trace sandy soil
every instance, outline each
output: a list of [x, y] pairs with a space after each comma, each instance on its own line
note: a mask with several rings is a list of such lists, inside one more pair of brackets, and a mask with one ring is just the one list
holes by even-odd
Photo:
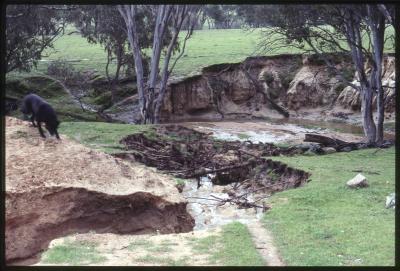
[[22, 192], [37, 187], [61, 186], [72, 187], [81, 187], [109, 194], [125, 195], [140, 191], [145, 191], [161, 197], [172, 202], [179, 202], [183, 200], [174, 185], [172, 177], [159, 173], [155, 170], [138, 163], [132, 164], [98, 151], [92, 150], [64, 136], [61, 141], [51, 138], [42, 139], [36, 129], [26, 122], [10, 117], [6, 117], [6, 191], [11, 192]]
[[270, 232], [262, 225], [260, 221], [255, 221], [255, 222], [247, 225], [248, 228], [251, 235], [256, 248], [269, 266], [285, 266], [285, 265], [279, 254], [278, 249], [275, 247], [273, 238]]
[[[90, 233], [69, 235], [71, 236], [55, 239], [50, 243], [49, 248], [68, 243], [87, 243], [94, 244], [99, 255], [105, 258], [99, 263], [87, 264], [90, 265], [118, 266], [145, 266], [182, 264], [193, 266], [201, 265], [202, 266], [211, 265], [207, 259], [208, 255], [199, 253], [194, 251], [192, 245], [193, 240], [219, 234], [220, 228], [210, 230], [203, 230], [186, 233], [175, 234], [151, 235], [132, 235], [102, 234]], [[43, 257], [36, 265], [53, 265], [48, 263]], [[217, 263], [212, 265], [221, 265]]]

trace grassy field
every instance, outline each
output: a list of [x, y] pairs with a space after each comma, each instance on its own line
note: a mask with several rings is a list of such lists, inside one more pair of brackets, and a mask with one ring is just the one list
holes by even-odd
[[[251, 31], [247, 31], [240, 29], [207, 29], [203, 30], [196, 30], [188, 41], [184, 55], [178, 62], [172, 75], [184, 76], [200, 71], [202, 67], [208, 66], [213, 64], [239, 62], [250, 56], [270, 54], [297, 53], [301, 53], [299, 50], [291, 48], [283, 48], [270, 52], [260, 51], [258, 44], [260, 40], [263, 36], [262, 29], [254, 29]], [[68, 60], [77, 70], [96, 70], [101, 74], [105, 74], [106, 57], [106, 53], [100, 45], [96, 44], [90, 44], [76, 32], [74, 26], [69, 26], [64, 35], [58, 38], [54, 44], [54, 49], [48, 49], [44, 51], [44, 56], [38, 65], [38, 72], [46, 72], [48, 64], [52, 61], [60, 59]], [[388, 41], [386, 47], [386, 51], [393, 51]], [[387, 34], [393, 34], [393, 28], [389, 28]], [[115, 66], [113, 63], [110, 67], [111, 72], [115, 69]], [[183, 39], [185, 33], [181, 32], [179, 37]]]
[[[393, 148], [378, 150], [374, 149], [354, 151], [349, 153], [339, 153], [322, 156], [313, 156], [281, 157], [277, 159], [297, 168], [302, 169], [312, 173], [312, 181], [302, 188], [280, 192], [271, 197], [272, 203], [272, 209], [265, 216], [263, 220], [267, 228], [271, 230], [285, 262], [289, 265], [333, 265], [337, 266], [368, 265], [394, 265], [395, 233], [395, 210], [385, 208], [385, 197], [394, 192], [395, 180], [395, 149]], [[360, 172], [366, 177], [370, 186], [363, 189], [350, 189], [345, 186], [346, 182]]]
[[[191, 39], [188, 40], [185, 53], [177, 64], [174, 74], [179, 75], [187, 75], [193, 72], [199, 71], [203, 67], [217, 63], [232, 62], [238, 62], [255, 53], [257, 40], [260, 33], [259, 31], [250, 32], [246, 32], [240, 29], [228, 29], [226, 30], [203, 30], [195, 31]], [[75, 30], [71, 25], [67, 30], [65, 35], [57, 39], [54, 44], [54, 49], [47, 49], [44, 56], [38, 66], [38, 72], [46, 72], [47, 66], [51, 61], [62, 59], [68, 60], [77, 69], [84, 69], [97, 70], [100, 74], [105, 74], [106, 57], [106, 53], [100, 45], [87, 43], [86, 39], [81, 37], [79, 33], [68, 34]], [[115, 66], [111, 65], [109, 70], [113, 71]], [[184, 37], [185, 33], [181, 33], [180, 37]]]

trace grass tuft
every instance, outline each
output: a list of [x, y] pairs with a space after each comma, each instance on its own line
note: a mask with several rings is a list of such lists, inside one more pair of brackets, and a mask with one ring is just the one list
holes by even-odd
[[106, 260], [106, 258], [100, 255], [96, 249], [95, 244], [86, 242], [67, 242], [56, 246], [46, 251], [43, 255], [43, 263], [59, 264], [80, 265], [84, 265], [96, 263], [100, 263]]

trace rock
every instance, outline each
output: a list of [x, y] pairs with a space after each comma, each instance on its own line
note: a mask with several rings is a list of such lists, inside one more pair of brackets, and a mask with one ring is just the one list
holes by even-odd
[[322, 148], [320, 144], [319, 144], [316, 143], [312, 144], [309, 150], [309, 151], [314, 153], [317, 154], [322, 154], [323, 152]]
[[366, 178], [366, 177], [361, 174], [357, 174], [354, 178], [350, 180], [346, 183], [348, 187], [353, 188], [363, 187], [367, 187], [368, 185]]
[[352, 151], [352, 148], [350, 147], [344, 147], [339, 150], [343, 152], [348, 152]]
[[310, 142], [305, 142], [300, 144], [299, 144], [295, 146], [297, 149], [302, 149], [300, 150], [306, 151], [310, 150], [310, 151], [315, 153], [316, 152], [321, 149], [321, 146], [319, 144]]
[[301, 149], [299, 150], [305, 151], [309, 150], [312, 144], [310, 143], [302, 143], [295, 146], [296, 149]]
[[357, 145], [357, 149], [364, 149], [368, 147], [368, 144], [366, 143], [358, 143]]
[[[382, 84], [384, 92], [384, 102], [385, 112], [395, 112], [395, 73], [395, 58], [391, 56], [387, 56], [383, 58], [382, 69]], [[357, 111], [361, 109], [361, 97], [360, 92], [356, 90], [350, 86], [346, 86], [343, 90], [338, 97], [337, 102], [345, 108], [349, 108], [353, 110], [353, 111]], [[356, 85], [360, 86], [359, 79], [357, 73], [356, 73], [352, 82], [355, 86]], [[373, 98], [373, 108], [376, 109], [376, 94]], [[368, 77], [371, 69], [367, 69]]]
[[312, 64], [305, 64], [300, 68], [291, 82], [287, 91], [287, 105], [289, 109], [298, 110], [303, 107], [313, 107], [330, 104], [334, 100], [336, 95], [334, 91], [339, 82], [336, 78], [331, 76], [325, 66]]
[[324, 147], [323, 149], [322, 147], [322, 151], [326, 154], [329, 154], [337, 152], [336, 151], [336, 149], [332, 147]]
[[386, 205], [385, 203], [386, 208], [393, 208], [394, 210], [395, 206], [395, 193], [391, 193], [390, 195], [386, 197]]
[[316, 155], [316, 153], [311, 151], [312, 150], [307, 150], [307, 151], [303, 153], [303, 155], [310, 156]]
[[390, 140], [384, 140], [380, 146], [380, 148], [388, 148], [394, 145], [394, 142]]

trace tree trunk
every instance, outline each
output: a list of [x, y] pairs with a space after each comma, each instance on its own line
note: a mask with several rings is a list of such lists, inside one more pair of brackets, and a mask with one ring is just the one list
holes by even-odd
[[368, 143], [375, 143], [376, 139], [376, 127], [373, 118], [372, 105], [373, 95], [373, 91], [371, 87], [366, 85], [362, 83], [361, 86], [362, 92], [361, 90], [362, 103], [361, 110], [363, 121], [363, 126], [364, 134], [366, 135]]
[[155, 90], [156, 85], [157, 77], [159, 73], [159, 64], [162, 46], [162, 43], [166, 25], [167, 25], [169, 15], [171, 7], [168, 5], [160, 5], [158, 8], [155, 29], [153, 39], [152, 55], [151, 59], [150, 74], [148, 84], [149, 89]]
[[123, 48], [118, 48], [117, 53], [117, 66], [115, 75], [114, 80], [116, 83], [119, 79], [119, 76], [122, 64], [123, 59], [122, 59], [123, 57], [122, 56]]
[[364, 65], [365, 61], [364, 56], [362, 50], [362, 39], [360, 31], [361, 27], [361, 17], [350, 9], [348, 10], [344, 19], [345, 21], [345, 33], [347, 40], [348, 45], [351, 50], [351, 55], [359, 78], [360, 84], [361, 106], [361, 110], [363, 121], [363, 127], [364, 133], [367, 139], [368, 143], [375, 143], [376, 135], [376, 128], [373, 117], [372, 108], [373, 91], [372, 88], [371, 83], [368, 79], [366, 74]]
[[377, 6], [373, 5], [368, 5], [367, 10], [369, 15], [367, 21], [371, 29], [372, 35], [373, 50], [374, 64], [375, 71], [370, 79], [374, 81], [374, 86], [376, 90], [377, 119], [376, 134], [376, 143], [381, 144], [383, 141], [383, 134], [384, 112], [384, 91], [382, 87], [382, 74], [383, 52], [384, 41], [385, 25], [385, 16], [379, 10]]
[[111, 49], [109, 47], [107, 50], [107, 61], [105, 69], [106, 73], [106, 75], [108, 83], [108, 88], [111, 93], [111, 103], [114, 104], [116, 99], [115, 89], [114, 88], [113, 81], [110, 77], [109, 70], [109, 65], [111, 61], [112, 55]]
[[[192, 34], [194, 28], [196, 24], [198, 17], [200, 13], [198, 13], [199, 9], [195, 7], [189, 7], [186, 5], [181, 6], [176, 6], [175, 5], [176, 9], [173, 15], [173, 35], [168, 46], [166, 56], [165, 56], [160, 85], [160, 89], [157, 98], [155, 102], [154, 115], [154, 119], [155, 123], [159, 123], [160, 119], [161, 107], [163, 103], [166, 91], [167, 83], [170, 74], [174, 68], [177, 62], [183, 55], [185, 51], [186, 43], [189, 38]], [[170, 62], [173, 50], [176, 45], [178, 38], [178, 36], [182, 28], [183, 24], [186, 20], [187, 27], [187, 33], [183, 41], [183, 44], [181, 48], [180, 53], [176, 58], [170, 69], [169, 68], [169, 62]], [[193, 15], [195, 17], [190, 17]]]
[[[181, 10], [177, 10], [178, 14], [179, 20], [175, 26], [174, 32], [167, 49], [167, 53], [165, 57], [163, 67], [159, 93], [154, 105], [154, 119], [155, 123], [159, 123], [160, 119], [160, 114], [161, 108], [165, 95], [166, 90], [166, 86], [170, 73], [169, 68], [169, 64], [173, 49], [175, 47], [178, 37], [181, 28], [185, 17], [186, 8], [184, 5]], [[191, 27], [188, 23], [189, 29]], [[182, 50], [184, 50], [184, 46], [183, 48]]]
[[304, 142], [314, 142], [322, 144], [324, 146], [329, 147], [333, 147], [335, 148], [340, 146], [343, 145], [349, 144], [350, 143], [342, 140], [329, 137], [317, 134], [310, 134], [306, 133], [305, 136]]
[[145, 120], [145, 110], [146, 112], [145, 103], [146, 103], [145, 98], [145, 94], [143, 70], [143, 64], [142, 57], [140, 49], [137, 28], [135, 19], [136, 13], [136, 6], [132, 5], [118, 5], [118, 9], [120, 13], [124, 19], [127, 29], [128, 40], [130, 44], [133, 51], [137, 84], [139, 100], [139, 106], [141, 114], [142, 122], [146, 121]]

